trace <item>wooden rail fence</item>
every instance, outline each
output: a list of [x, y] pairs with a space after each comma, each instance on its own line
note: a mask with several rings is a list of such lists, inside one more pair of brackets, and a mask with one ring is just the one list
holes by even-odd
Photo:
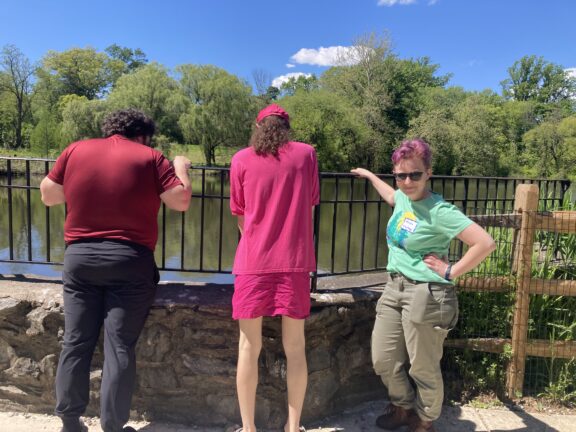
[[530, 296], [536, 295], [565, 296], [576, 296], [576, 280], [553, 280], [532, 278], [532, 261], [536, 232], [543, 231], [562, 233], [576, 233], [576, 211], [538, 212], [539, 189], [537, 185], [523, 184], [517, 186], [513, 214], [499, 215], [483, 215], [472, 217], [479, 225], [514, 229], [513, 263], [509, 276], [487, 277], [463, 277], [457, 280], [457, 287], [463, 291], [490, 292], [515, 292], [515, 302], [511, 339], [493, 338], [449, 339], [444, 343], [446, 347], [465, 348], [483, 352], [500, 353], [509, 351], [511, 356], [508, 366], [506, 388], [509, 397], [516, 397], [522, 394], [527, 356], [546, 357], [573, 359], [576, 355], [576, 341], [556, 341], [528, 339], [528, 329]]

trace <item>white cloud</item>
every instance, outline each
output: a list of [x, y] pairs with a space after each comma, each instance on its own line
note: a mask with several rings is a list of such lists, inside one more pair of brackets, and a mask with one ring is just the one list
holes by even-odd
[[564, 70], [570, 77], [575, 78], [576, 78], [576, 67], [572, 68], [568, 68]]
[[[378, 0], [378, 6], [387, 6], [402, 5], [406, 5], [413, 4], [417, 2], [417, 0]], [[430, 0], [434, 2], [437, 0]]]
[[294, 64], [288, 63], [286, 65], [287, 68], [294, 68], [295, 66]]
[[353, 57], [354, 47], [335, 46], [330, 47], [321, 47], [317, 49], [303, 48], [291, 57], [290, 60], [298, 64], [307, 64], [321, 66], [333, 66], [347, 64], [354, 64], [358, 62], [350, 59]]
[[297, 78], [301, 76], [309, 77], [313, 74], [309, 74], [300, 72], [295, 72], [279, 76], [273, 79], [272, 84], [272, 86], [279, 88], [280, 88], [282, 84], [286, 82], [291, 78]]

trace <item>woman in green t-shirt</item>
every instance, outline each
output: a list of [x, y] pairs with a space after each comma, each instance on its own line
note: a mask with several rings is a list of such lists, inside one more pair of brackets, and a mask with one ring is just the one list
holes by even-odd
[[[387, 240], [389, 251], [387, 270], [390, 276], [376, 308], [377, 313], [372, 338], [372, 359], [375, 370], [388, 389], [390, 403], [376, 422], [377, 426], [390, 431], [409, 424], [409, 432], [435, 431], [432, 422], [440, 416], [443, 399], [443, 384], [440, 366], [444, 340], [458, 319], [458, 301], [452, 280], [478, 266], [495, 248], [495, 243], [486, 231], [463, 214], [459, 209], [443, 200], [441, 196], [429, 190], [427, 182], [431, 175], [431, 153], [429, 145], [423, 139], [406, 140], [392, 154], [393, 171], [399, 190], [395, 189], [364, 168], [352, 169], [352, 173], [369, 180], [381, 196], [394, 210], [387, 227]], [[456, 237], [468, 246], [467, 252], [456, 262], [450, 264], [447, 259], [449, 244]], [[415, 387], [410, 383], [409, 376], [413, 379]]]

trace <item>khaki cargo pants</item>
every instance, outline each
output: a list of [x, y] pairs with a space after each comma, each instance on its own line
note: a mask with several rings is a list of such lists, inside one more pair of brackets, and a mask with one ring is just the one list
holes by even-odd
[[[375, 371], [381, 378], [388, 391], [391, 403], [406, 409], [414, 408], [422, 420], [432, 421], [440, 417], [444, 394], [440, 363], [443, 352], [443, 343], [450, 329], [454, 327], [458, 318], [458, 302], [455, 289], [451, 284], [425, 283], [414, 281], [396, 273], [390, 275], [389, 280], [376, 306], [376, 318], [372, 335], [372, 360]], [[409, 376], [413, 379], [416, 389], [409, 380]]]

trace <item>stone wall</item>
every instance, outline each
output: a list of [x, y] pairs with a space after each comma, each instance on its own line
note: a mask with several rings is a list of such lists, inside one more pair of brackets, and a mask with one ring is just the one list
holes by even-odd
[[[157, 298], [137, 347], [138, 365], [138, 380], [133, 403], [134, 415], [141, 415], [150, 420], [163, 420], [212, 426], [238, 423], [240, 418], [235, 389], [238, 330], [237, 323], [231, 319], [231, 286], [204, 284], [165, 283], [160, 285]], [[307, 351], [309, 382], [303, 416], [304, 422], [322, 418], [352, 404], [384, 397], [384, 388], [373, 372], [370, 361], [370, 337], [374, 316], [374, 308], [384, 274], [324, 279], [319, 283], [319, 292], [313, 295], [311, 316], [306, 323]], [[0, 409], [52, 413], [54, 404], [54, 380], [64, 324], [60, 281], [22, 277], [0, 276]], [[260, 374], [257, 398], [257, 424], [267, 427], [280, 427], [286, 419], [286, 362], [282, 351], [280, 318], [265, 318], [263, 330], [263, 349], [260, 359]], [[87, 415], [97, 415], [102, 362], [101, 341], [92, 362], [91, 401]]]

